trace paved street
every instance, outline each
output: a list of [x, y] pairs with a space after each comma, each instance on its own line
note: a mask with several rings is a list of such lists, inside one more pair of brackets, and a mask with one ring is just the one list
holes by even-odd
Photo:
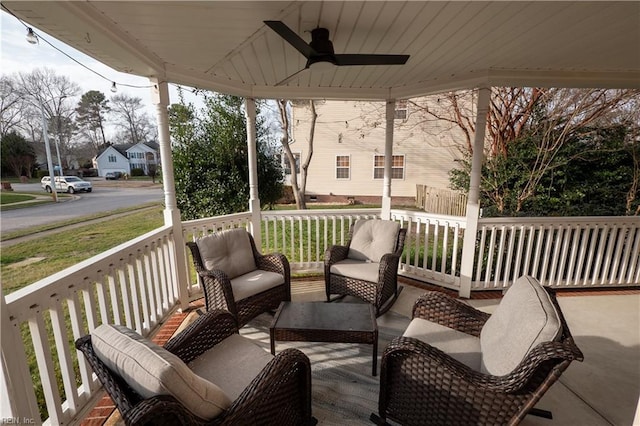
[[[75, 194], [74, 199], [54, 204], [48, 204], [0, 212], [0, 228], [3, 233], [66, 220], [82, 216], [134, 206], [156, 201], [161, 202], [163, 198], [162, 188], [158, 186], [150, 187], [121, 187], [125, 185], [103, 186], [99, 184], [94, 184], [93, 192]], [[25, 191], [46, 193], [42, 190], [39, 184], [11, 184], [15, 192]]]

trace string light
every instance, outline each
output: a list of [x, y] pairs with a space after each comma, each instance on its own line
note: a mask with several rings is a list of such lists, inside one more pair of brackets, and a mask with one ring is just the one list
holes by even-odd
[[29, 43], [32, 44], [36, 44], [38, 43], [38, 39], [34, 33], [32, 28], [28, 26], [27, 30], [27, 34], [26, 38]]
[[[31, 44], [39, 44], [40, 40], [44, 41], [48, 45], [74, 62], [105, 80], [112, 82], [111, 92], [116, 92], [117, 90], [116, 83], [110, 79], [79, 61], [62, 50], [37, 33], [10, 10], [4, 3], [0, 3], [0, 7], [19, 21], [27, 30], [26, 40]], [[118, 83], [119, 85], [134, 88], [150, 88], [154, 86], [152, 84], [146, 85], [137, 85], [122, 83]]]

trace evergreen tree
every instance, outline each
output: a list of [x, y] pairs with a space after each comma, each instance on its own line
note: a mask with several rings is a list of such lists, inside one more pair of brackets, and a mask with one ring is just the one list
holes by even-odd
[[[169, 115], [173, 149], [174, 169], [177, 203], [185, 220], [247, 211], [249, 196], [249, 174], [246, 125], [242, 98], [232, 96], [215, 94], [205, 96], [205, 106], [201, 116], [197, 114], [192, 105], [179, 104], [171, 106]], [[269, 150], [264, 137], [264, 131], [259, 124], [257, 147], [258, 177], [259, 196], [263, 205], [272, 203], [282, 194], [282, 171], [275, 156]]]
[[91, 143], [97, 153], [99, 147], [106, 144], [106, 140], [104, 130], [105, 116], [109, 111], [108, 101], [103, 93], [99, 91], [92, 90], [83, 94], [76, 108], [76, 122], [80, 130], [83, 134]]

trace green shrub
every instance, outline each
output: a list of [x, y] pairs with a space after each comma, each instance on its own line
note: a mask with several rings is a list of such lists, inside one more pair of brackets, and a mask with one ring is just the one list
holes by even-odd
[[131, 170], [131, 176], [137, 177], [141, 176], [145, 176], [145, 173], [143, 169], [139, 168], [134, 168], [132, 169]]

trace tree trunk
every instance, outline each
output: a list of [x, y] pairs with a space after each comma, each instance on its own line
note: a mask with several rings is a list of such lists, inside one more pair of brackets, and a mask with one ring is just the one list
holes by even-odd
[[279, 100], [277, 101], [279, 109], [283, 134], [281, 141], [282, 147], [290, 166], [291, 173], [290, 177], [291, 181], [292, 190], [296, 204], [296, 209], [306, 209], [306, 206], [304, 202], [304, 194], [301, 195], [297, 180], [297, 175], [295, 159], [289, 145], [290, 136], [289, 135], [289, 120], [287, 112], [287, 100]]

